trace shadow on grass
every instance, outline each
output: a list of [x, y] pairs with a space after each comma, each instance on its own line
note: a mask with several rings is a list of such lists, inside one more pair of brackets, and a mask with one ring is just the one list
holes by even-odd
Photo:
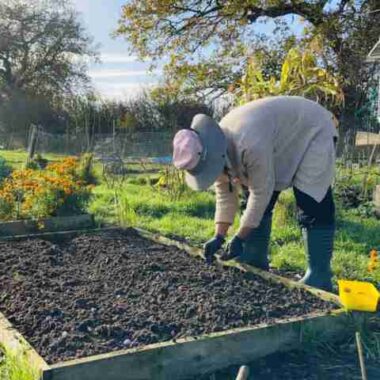
[[161, 218], [167, 214], [172, 211], [170, 206], [167, 205], [162, 203], [148, 204], [150, 203], [140, 203], [136, 205], [135, 204], [134, 209], [138, 216], [139, 215], [149, 216], [155, 218]]
[[137, 204], [133, 205], [136, 212], [139, 215], [149, 216], [155, 218], [161, 218], [170, 213], [176, 213], [182, 216], [195, 217], [205, 219], [211, 219], [214, 217], [215, 207], [213, 203], [209, 202], [195, 202], [187, 203], [172, 201], [167, 201], [163, 202], [152, 202], [142, 203], [138, 202]]
[[214, 202], [195, 202], [190, 204], [189, 204], [184, 207], [179, 207], [178, 211], [189, 216], [194, 217], [206, 219], [212, 219], [214, 218], [215, 210], [215, 206]]

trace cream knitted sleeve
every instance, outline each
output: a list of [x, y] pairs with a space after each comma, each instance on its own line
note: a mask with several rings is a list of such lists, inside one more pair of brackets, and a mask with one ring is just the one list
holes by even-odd
[[236, 186], [233, 186], [229, 181], [227, 176], [223, 174], [215, 183], [216, 205], [215, 219], [215, 223], [222, 223], [233, 224], [234, 220], [238, 207], [238, 196]]
[[240, 221], [240, 227], [254, 228], [258, 227], [274, 190], [274, 178], [273, 157], [272, 152], [268, 149], [257, 147], [246, 152], [245, 156], [246, 160], [245, 169], [247, 173], [248, 180], [249, 196], [246, 209]]

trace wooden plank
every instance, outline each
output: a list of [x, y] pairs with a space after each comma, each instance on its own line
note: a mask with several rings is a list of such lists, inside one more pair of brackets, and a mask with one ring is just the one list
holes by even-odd
[[374, 191], [374, 197], [373, 195], [374, 202], [374, 206], [376, 215], [380, 218], [380, 185], [377, 185]]
[[312, 316], [296, 318], [281, 321], [271, 325], [261, 325], [249, 328], [236, 329], [224, 332], [201, 336], [197, 339], [193, 338], [182, 339], [175, 342], [169, 342], [147, 346], [140, 349], [133, 349], [76, 360], [53, 365], [44, 372], [43, 380], [114, 380], [181, 379], [210, 372], [233, 365], [240, 365], [275, 352], [288, 350], [297, 347], [306, 336], [317, 336], [321, 339], [332, 339], [342, 335], [347, 328], [346, 324], [347, 314], [342, 311], [333, 314], [316, 314]]
[[28, 152], [26, 163], [27, 166], [31, 161], [32, 161], [35, 153], [38, 135], [38, 128], [36, 125], [32, 124], [30, 127], [29, 132], [29, 137], [27, 153]]
[[49, 232], [45, 233], [33, 234], [13, 236], [8, 236], [4, 237], [0, 236], [0, 241], [5, 240], [9, 241], [10, 240], [17, 241], [34, 238], [43, 239], [50, 241], [62, 241], [71, 239], [83, 234], [90, 233], [98, 233], [106, 230], [102, 228], [90, 228], [92, 229], [75, 230], [67, 231]]
[[362, 132], [357, 132], [356, 135], [355, 146], [359, 146], [380, 145], [380, 134], [367, 132], [361, 131]]
[[47, 363], [44, 360], [33, 348], [26, 340], [12, 325], [5, 317], [1, 312], [0, 315], [0, 343], [5, 349], [13, 354], [17, 355], [21, 355], [25, 358], [27, 362], [31, 364], [32, 368], [35, 368], [37, 372], [47, 370], [49, 367]]
[[63, 217], [58, 217], [48, 218], [40, 221], [32, 220], [25, 220], [6, 222], [0, 223], [0, 237], [12, 237], [36, 234], [40, 234], [44, 232], [50, 232], [70, 230], [79, 230], [94, 227], [94, 219], [92, 215], [88, 214], [82, 214], [84, 215], [79, 215]]
[[75, 229], [82, 230], [80, 229], [90, 228], [94, 226], [94, 219], [92, 215], [88, 214], [83, 214], [81, 215], [70, 216], [64, 217], [60, 217], [47, 219], [44, 223], [43, 232], [47, 232], [64, 231]]

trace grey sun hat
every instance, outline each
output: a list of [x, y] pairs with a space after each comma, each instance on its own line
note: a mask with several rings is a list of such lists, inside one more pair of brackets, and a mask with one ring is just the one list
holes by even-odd
[[226, 162], [227, 146], [225, 135], [217, 122], [207, 115], [202, 114], [198, 114], [192, 119], [191, 129], [195, 131], [198, 135], [202, 144], [203, 150], [199, 161], [196, 167], [191, 170], [187, 170], [185, 178], [187, 185], [194, 190], [205, 190], [211, 186], [223, 171]]

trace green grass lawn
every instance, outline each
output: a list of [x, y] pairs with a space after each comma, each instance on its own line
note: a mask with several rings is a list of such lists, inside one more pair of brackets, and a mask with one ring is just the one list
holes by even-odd
[[[1, 150], [0, 148], [0, 157], [2, 157], [7, 160], [8, 163], [14, 168], [18, 169], [22, 167], [26, 161], [27, 156], [27, 152], [24, 150]], [[61, 159], [63, 157], [62, 155], [50, 154], [43, 154], [43, 157], [49, 160], [54, 161]]]
[[26, 356], [21, 353], [14, 353], [7, 351], [0, 345], [0, 380], [39, 380], [40, 376], [39, 371], [32, 367], [28, 360]]

